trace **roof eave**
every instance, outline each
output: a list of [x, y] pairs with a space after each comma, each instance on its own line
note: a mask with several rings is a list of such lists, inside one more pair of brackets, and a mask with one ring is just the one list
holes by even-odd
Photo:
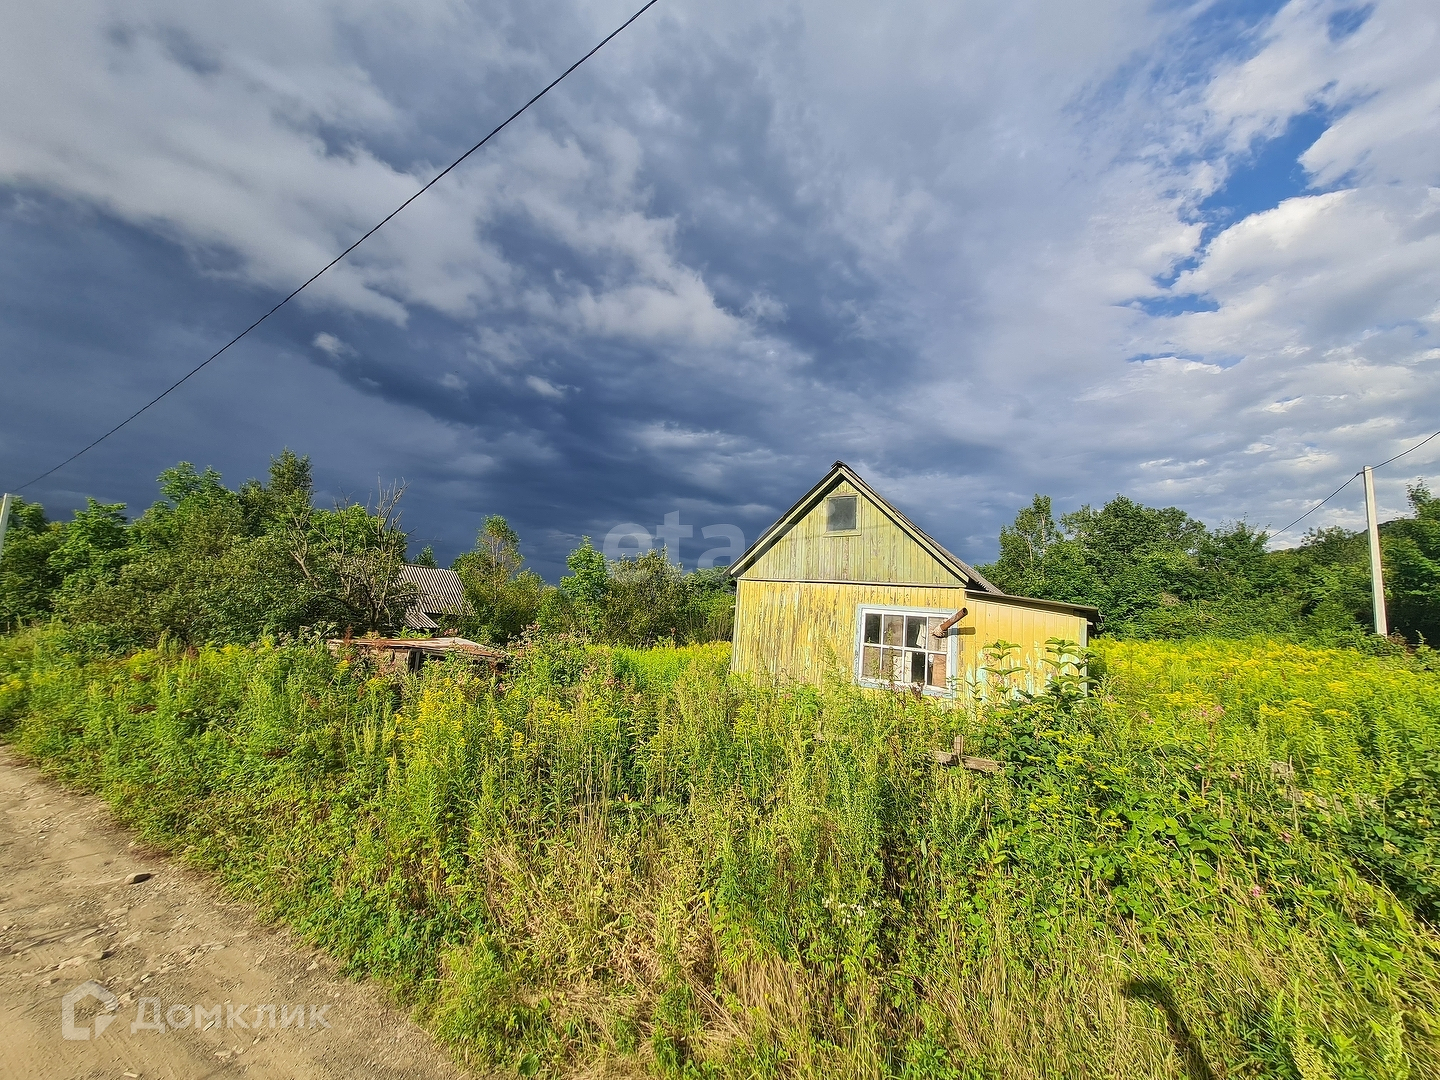
[[1085, 617], [1092, 625], [1098, 625], [1101, 619], [1101, 611], [1096, 607], [1046, 599], [1021, 596], [1001, 592], [995, 593], [966, 589], [967, 593], [975, 593], [977, 599], [988, 599], [1004, 604], [1048, 610]]

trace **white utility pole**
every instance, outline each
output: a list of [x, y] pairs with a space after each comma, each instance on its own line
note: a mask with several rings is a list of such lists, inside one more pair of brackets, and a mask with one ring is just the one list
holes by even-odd
[[1382, 560], [1375, 499], [1372, 467], [1367, 465], [1363, 468], [1365, 501], [1367, 516], [1371, 570], [1375, 633], [1380, 636], [1388, 636], [1388, 624], [1385, 604]]
[[6, 492], [0, 500], [0, 556], [3, 556], [4, 542], [7, 524], [14, 496]]

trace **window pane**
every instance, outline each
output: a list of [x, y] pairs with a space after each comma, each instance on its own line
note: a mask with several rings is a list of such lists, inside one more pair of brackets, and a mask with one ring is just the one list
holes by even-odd
[[929, 654], [929, 672], [928, 685], [944, 688], [946, 684], [946, 657], [943, 653]]
[[863, 649], [862, 660], [862, 677], [872, 679], [883, 679], [882, 666], [882, 650], [877, 646], [868, 646]]
[[909, 661], [909, 682], [922, 685], [926, 679], [926, 654], [922, 651], [915, 651], [906, 653]]
[[902, 650], [896, 649], [883, 649], [884, 658], [882, 662], [882, 679], [901, 683], [905, 682], [904, 663], [904, 654]]
[[883, 615], [883, 644], [891, 646], [901, 646], [904, 624], [903, 615]]
[[841, 531], [854, 530], [856, 526], [856, 496], [836, 496], [828, 499], [826, 508], [827, 512], [826, 527], [827, 531]]
[[905, 646], [913, 648], [927, 648], [927, 643], [925, 639], [928, 628], [928, 620], [922, 616], [907, 616], [906, 625]]
[[928, 630], [928, 648], [935, 650], [940, 650], [945, 648], [946, 642], [945, 636], [935, 636], [935, 632], [946, 620], [939, 616], [930, 618]]
[[866, 613], [864, 617], [864, 641], [868, 643], [880, 643], [880, 637], [881, 617], [879, 613]]

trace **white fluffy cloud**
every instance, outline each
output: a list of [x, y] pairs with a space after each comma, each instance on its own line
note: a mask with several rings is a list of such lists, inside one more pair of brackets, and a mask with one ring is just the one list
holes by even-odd
[[[243, 13], [161, 2], [121, 5], [96, 0], [71, 7], [32, 6], [16, 13], [0, 65], [0, 92], [11, 105], [0, 125], [0, 181], [88, 201], [129, 222], [154, 229], [186, 245], [208, 271], [284, 290], [303, 281], [433, 176], [448, 160], [386, 158], [384, 144], [404, 141], [408, 117], [346, 48], [347, 33], [396, 35], [417, 51], [429, 46], [453, 55], [455, 34], [503, 69], [547, 68], [497, 41], [480, 18], [469, 18], [454, 4], [248, 5]], [[634, 138], [604, 122], [579, 135], [520, 125], [506, 135], [503, 152], [479, 157], [435, 188], [308, 290], [306, 300], [403, 322], [411, 305], [422, 305], [461, 320], [498, 307], [569, 322], [579, 332], [625, 337], [695, 337], [708, 343], [734, 329], [735, 320], [717, 308], [700, 275], [673, 258], [673, 222], [647, 216]], [[578, 257], [616, 264], [617, 276], [597, 287], [577, 283], [533, 292], [493, 239], [494, 225], [517, 216]], [[501, 112], [498, 104], [469, 117], [466, 134]]]
[[[1380, 3], [1369, 16], [1341, 4], [1295, 2], [1213, 54], [1193, 56], [1190, 25], [1121, 4], [1086, 6], [1084, 31], [1060, 18], [1042, 30], [1025, 14], [963, 13], [974, 42], [961, 47], [931, 24], [913, 23], [876, 103], [856, 104], [875, 85], [868, 78], [823, 102], [806, 158], [842, 161], [826, 175], [831, 213], [881, 271], [902, 282], [927, 369], [885, 405], [914, 429], [982, 442], [997, 458], [981, 496], [1016, 502], [1041, 489], [1073, 499], [1101, 499], [1118, 490], [1179, 504], [1212, 520], [1245, 516], [1258, 524], [1285, 525], [1362, 463], [1388, 457], [1434, 428], [1440, 405], [1434, 337], [1440, 282], [1440, 71], [1432, 64], [1440, 13], [1424, 3]], [[1200, 203], [1250, 166], [1256, 149], [1317, 108], [1334, 118], [1322, 137], [1299, 158], [1306, 189], [1205, 237]], [[1382, 480], [1384, 511], [1401, 511], [1405, 477], [1436, 471], [1429, 447]], [[1358, 503], [1342, 501], [1306, 522], [1357, 524]], [[883, 108], [929, 135], [903, 142], [874, 114]], [[1136, 310], [1144, 299], [1178, 301], [1180, 314]], [[998, 17], [1012, 23], [1000, 46], [988, 25]]]
[[[1070, 505], [1125, 492], [1218, 519], [1284, 524], [1361, 464], [1392, 455], [1440, 416], [1440, 68], [1440, 12], [1420, 0], [1381, 0], [1371, 12], [1305, 0], [1240, 25], [1202, 7], [1165, 9], [1147, 2], [838, 4], [797, 1], [702, 8], [663, 5], [313, 287], [306, 302], [338, 323], [310, 339], [318, 356], [376, 395], [397, 394], [412, 437], [424, 385], [446, 391], [430, 414], [453, 467], [436, 486], [503, 474], [507, 462], [571, 461], [566, 435], [604, 406], [614, 411], [600, 448], [646, 474], [649, 489], [757, 515], [837, 456], [868, 471], [973, 556], [986, 556], [998, 524], [1039, 489]], [[0, 40], [0, 183], [21, 194], [59, 196], [180, 244], [202, 273], [270, 291], [292, 288], [411, 193], [454, 153], [629, 13], [612, 3], [473, 8], [447, 2], [263, 3], [237, 8], [91, 1], [15, 9]], [[1206, 199], [1248, 181], [1260, 150], [1301, 116], [1324, 115], [1324, 134], [1261, 186], [1280, 194], [1235, 220], [1207, 220]], [[353, 320], [411, 328], [420, 317], [447, 326], [455, 356], [369, 356]], [[504, 390], [531, 409], [505, 439], [454, 410]], [[1385, 510], [1401, 510], [1403, 477], [1436, 472], [1437, 442], [1383, 480]], [[1356, 523], [1356, 504], [1340, 504], [1310, 521]]]

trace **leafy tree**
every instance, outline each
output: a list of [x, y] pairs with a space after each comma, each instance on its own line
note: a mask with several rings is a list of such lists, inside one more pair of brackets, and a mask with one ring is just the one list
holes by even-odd
[[593, 547], [590, 536], [583, 536], [581, 545], [567, 556], [566, 564], [571, 573], [561, 578], [557, 591], [542, 602], [540, 625], [549, 629], [571, 629], [595, 638], [602, 638], [605, 627], [605, 606], [610, 586], [609, 568], [603, 554]]
[[1002, 527], [999, 537], [1000, 556], [998, 562], [987, 569], [1006, 582], [1002, 587], [1015, 594], [1043, 597], [1051, 590], [1051, 575], [1055, 570], [1056, 545], [1065, 541], [1054, 519], [1050, 497], [1036, 494], [1030, 506], [1020, 509], [1013, 524]]
[[647, 645], [663, 639], [682, 642], [689, 637], [690, 623], [685, 582], [680, 569], [668, 559], [663, 549], [653, 549], [635, 558], [621, 559], [612, 564], [603, 622], [605, 640], [631, 646]]
[[1196, 598], [1198, 581], [1193, 573], [1193, 555], [1206, 529], [1178, 508], [1153, 509], [1119, 494], [1098, 511], [1087, 505], [1061, 519], [1067, 539], [1073, 540], [1081, 556], [1076, 581], [1089, 596], [1089, 602], [1100, 608], [1106, 619], [1120, 625], [1132, 622], [1168, 597], [1183, 601]]
[[1440, 640], [1440, 497], [1432, 496], [1424, 482], [1418, 482], [1407, 490], [1414, 517], [1390, 522], [1382, 535], [1383, 559], [1386, 572], [1388, 613], [1394, 626], [1413, 640], [1423, 640], [1432, 644]]
[[535, 622], [547, 586], [539, 575], [522, 569], [524, 560], [519, 550], [520, 538], [503, 516], [491, 515], [486, 518], [478, 534], [474, 550], [458, 557], [453, 565], [463, 581], [470, 611], [461, 621], [466, 635], [478, 640], [504, 644], [519, 637], [526, 627]]
[[1013, 524], [1001, 529], [1001, 558], [981, 571], [1008, 592], [1096, 606], [1111, 626], [1129, 625], [1164, 602], [1177, 603], [1195, 597], [1201, 590], [1195, 554], [1206, 533], [1203, 525], [1177, 508], [1153, 509], [1118, 495], [1099, 510], [1087, 505], [1055, 522], [1049, 497], [1036, 494], [1030, 506], [1022, 509]]
[[123, 504], [102, 504], [91, 498], [84, 510], [77, 510], [63, 532], [61, 541], [48, 558], [49, 566], [62, 575], [61, 595], [72, 597], [94, 587], [114, 581], [123, 566], [131, 556]]
[[437, 564], [433, 549], [430, 545], [426, 545], [414, 560], [413, 565], [430, 568], [437, 568]]
[[249, 528], [256, 533], [263, 532], [285, 521], [295, 513], [313, 505], [313, 487], [312, 468], [308, 456], [301, 457], [286, 447], [280, 455], [272, 460], [267, 484], [251, 479], [241, 486], [239, 494]]
[[399, 525], [398, 490], [386, 493], [375, 512], [353, 505], [325, 511], [312, 508], [309, 460], [286, 451], [272, 462], [268, 484], [250, 480], [237, 491], [226, 489], [219, 474], [183, 462], [159, 476], [162, 498], [135, 520], [127, 523], [123, 505], [91, 502], [68, 523], [48, 524], [40, 507], [21, 503], [0, 569], [0, 617], [8, 627], [52, 612], [72, 626], [93, 628], [92, 637], [117, 649], [149, 644], [166, 635], [190, 643], [248, 641], [267, 633], [295, 632], [304, 627], [354, 630], [389, 629], [397, 625], [414, 592], [397, 580], [406, 540]]
[[540, 627], [550, 631], [571, 631], [598, 642], [642, 647], [666, 640], [682, 643], [729, 639], [733, 623], [734, 585], [724, 567], [702, 570], [686, 575], [659, 550], [652, 550], [640, 556], [608, 562], [586, 537], [566, 560], [571, 573], [562, 579], [560, 587], [544, 597], [537, 617]]
[[64, 527], [47, 521], [42, 506], [17, 498], [12, 504], [3, 554], [0, 558], [0, 630], [10, 630], [51, 613], [53, 596], [63, 580], [63, 570], [49, 561], [65, 538]]
[[725, 567], [712, 567], [697, 570], [685, 576], [690, 620], [686, 639], [691, 642], [728, 641], [732, 640], [736, 597], [736, 583]]
[[1292, 597], [1297, 606], [1296, 628], [1318, 637], [1354, 636], [1373, 624], [1373, 617], [1367, 541], [1364, 533], [1335, 527], [1309, 531], [1299, 547], [1269, 553], [1268, 560], [1279, 576], [1279, 587]]
[[[1211, 530], [1175, 507], [1156, 510], [1119, 495], [1098, 510], [1088, 506], [1055, 522], [1049, 498], [1037, 495], [1000, 534], [1000, 559], [982, 570], [1008, 592], [1098, 606], [1109, 632], [1140, 636], [1180, 637], [1199, 633], [1237, 635], [1260, 631], [1297, 633], [1312, 637], [1359, 640], [1371, 622], [1368, 557], [1364, 534], [1341, 529], [1312, 531], [1298, 548], [1267, 552], [1268, 535], [1240, 521]], [[1396, 626], [1420, 625], [1435, 606], [1428, 584], [1434, 566], [1431, 515], [1437, 514], [1427, 492], [1412, 498], [1417, 517], [1382, 526]]]
[[214, 470], [198, 473], [191, 464], [183, 462], [161, 474], [158, 482], [166, 498], [154, 504], [121, 534], [125, 549], [124, 563], [113, 577], [102, 581], [85, 580], [85, 589], [75, 591], [70, 576], [62, 589], [61, 609], [70, 623], [108, 625], [116, 639], [139, 646], [167, 634], [185, 641], [224, 640], [232, 638], [216, 621], [213, 600], [233, 585], [224, 569], [234, 546], [245, 539], [244, 515], [237, 496], [224, 487]]
[[399, 571], [403, 564], [408, 540], [399, 523], [398, 502], [404, 490], [397, 488], [383, 493], [374, 512], [356, 503], [325, 512], [295, 503], [284, 526], [286, 549], [313, 598], [312, 611], [324, 621], [341, 628], [359, 631], [375, 629], [389, 632], [402, 624], [404, 614], [415, 595], [414, 587], [400, 580]]

